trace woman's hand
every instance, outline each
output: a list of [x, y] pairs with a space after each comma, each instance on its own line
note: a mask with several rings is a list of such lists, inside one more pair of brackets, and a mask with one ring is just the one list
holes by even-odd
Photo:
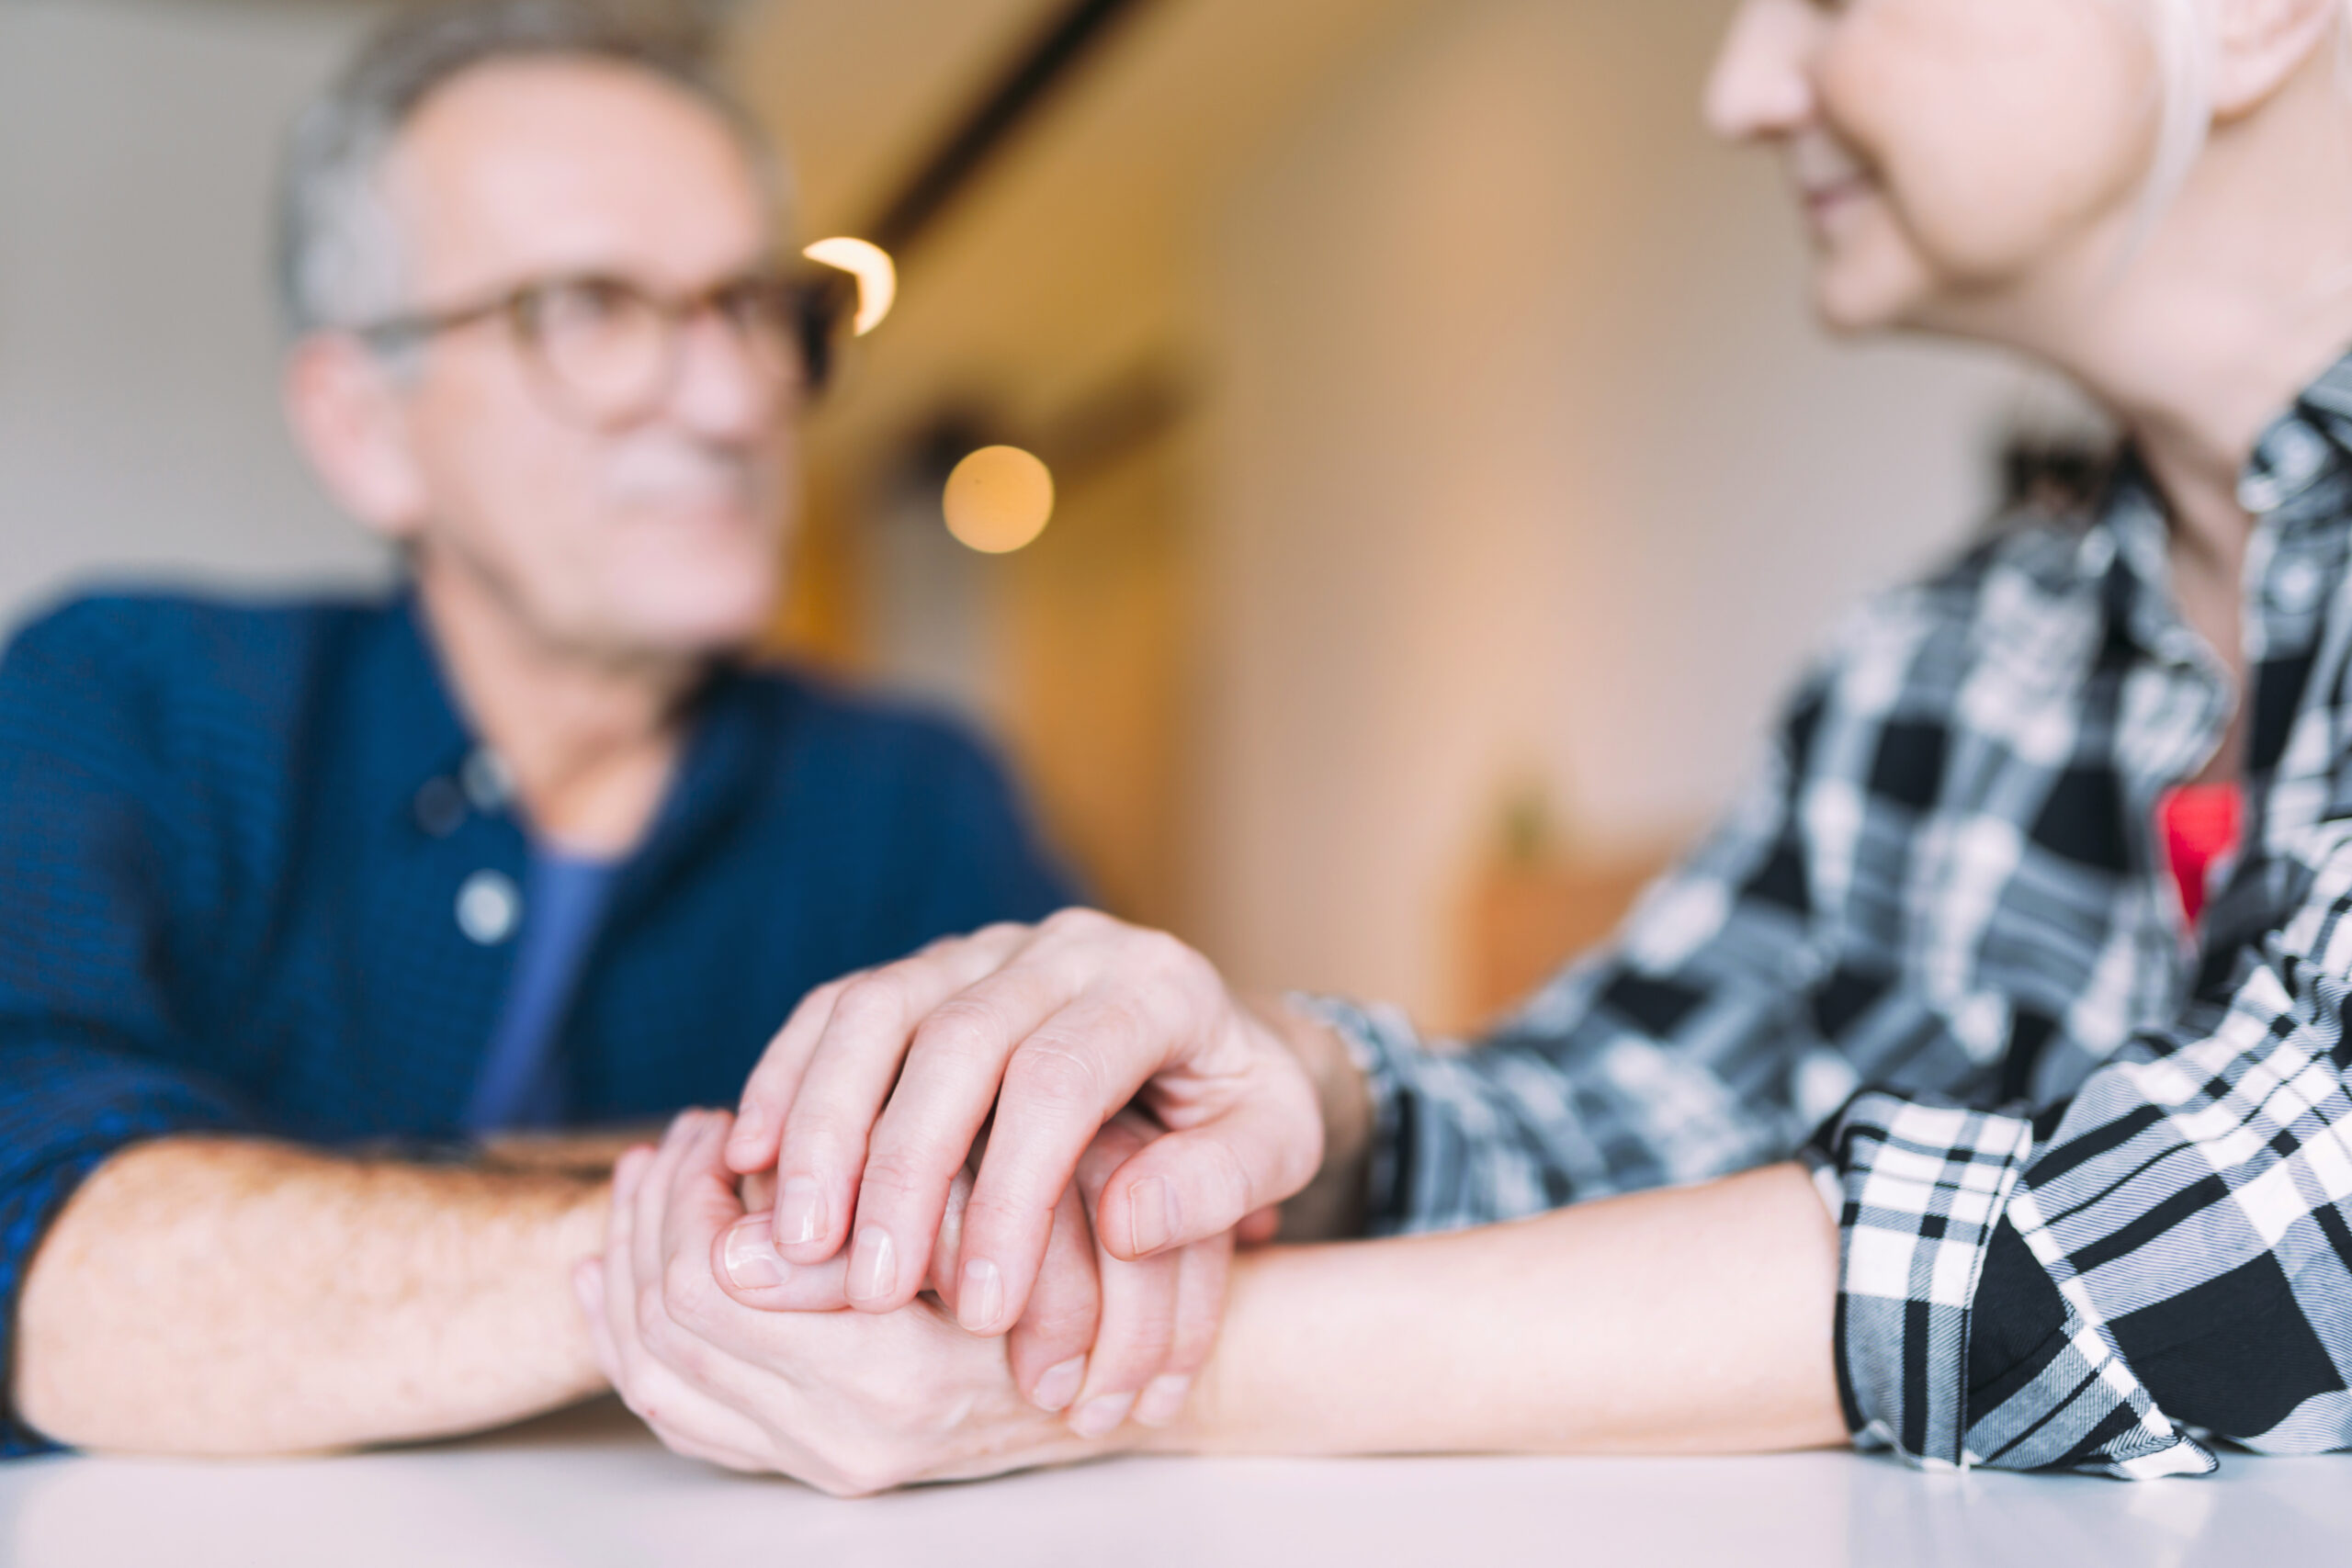
[[1055, 1229], [1057, 1208], [1101, 1128], [1136, 1100], [1167, 1130], [1102, 1176], [1091, 1205], [1094, 1234], [1111, 1259], [1150, 1259], [1233, 1230], [1300, 1191], [1324, 1159], [1324, 1122], [1315, 1084], [1275, 1031], [1237, 1001], [1211, 964], [1173, 938], [1074, 909], [1033, 928], [998, 926], [818, 989], [795, 1012], [750, 1078], [725, 1158], [736, 1172], [777, 1171], [774, 1236], [782, 1258], [810, 1268], [846, 1256], [842, 1284], [853, 1307], [881, 1314], [904, 1307], [922, 1286], [958, 1175], [986, 1123], [991, 1128], [946, 1277], [964, 1328], [1001, 1335], [1023, 1318]]
[[[743, 1303], [743, 1291], [724, 1288], [718, 1264], [745, 1217], [734, 1179], [720, 1156], [732, 1120], [722, 1112], [690, 1112], [676, 1121], [658, 1150], [632, 1150], [616, 1168], [606, 1251], [601, 1261], [582, 1264], [574, 1279], [602, 1370], [625, 1400], [673, 1450], [740, 1470], [783, 1472], [837, 1495], [862, 1495], [917, 1481], [973, 1477], [1114, 1451], [1033, 1405], [1014, 1384], [1005, 1340], [973, 1337], [926, 1301], [886, 1316], [821, 1309], [839, 1303], [839, 1268], [798, 1270], [764, 1289], [770, 1311]], [[1120, 1308], [1106, 1287], [1105, 1326]]]

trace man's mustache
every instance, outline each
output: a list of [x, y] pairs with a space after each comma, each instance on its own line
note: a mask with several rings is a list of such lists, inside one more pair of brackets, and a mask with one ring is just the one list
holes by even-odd
[[720, 504], [756, 505], [775, 491], [775, 461], [761, 454], [667, 444], [626, 447], [615, 455], [607, 472], [607, 491], [616, 500], [631, 504]]

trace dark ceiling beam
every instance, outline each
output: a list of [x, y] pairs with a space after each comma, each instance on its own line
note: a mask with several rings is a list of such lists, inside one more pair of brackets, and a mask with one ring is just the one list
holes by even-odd
[[914, 175], [863, 234], [900, 259], [919, 244], [944, 211], [978, 180], [1056, 92], [1069, 84], [1087, 59], [1122, 22], [1148, 6], [1151, 0], [1072, 0], [1037, 33]]

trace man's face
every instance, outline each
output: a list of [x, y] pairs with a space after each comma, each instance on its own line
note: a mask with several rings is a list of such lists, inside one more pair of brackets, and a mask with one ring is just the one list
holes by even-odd
[[[705, 655], [743, 643], [763, 626], [777, 599], [794, 474], [794, 388], [763, 367], [718, 315], [705, 311], [685, 322], [673, 376], [624, 418], [588, 417], [557, 395], [511, 320], [498, 314], [431, 338], [399, 394], [399, 424], [415, 484], [409, 515], [378, 520], [412, 543], [423, 578], [458, 573], [545, 647], [611, 660]], [[740, 145], [711, 111], [653, 74], [604, 62], [548, 61], [490, 64], [455, 80], [425, 102], [387, 162], [385, 192], [402, 239], [407, 308], [424, 314], [473, 304], [537, 280], [586, 275], [627, 281], [659, 298], [684, 298], [763, 265], [769, 238], [760, 187]]]

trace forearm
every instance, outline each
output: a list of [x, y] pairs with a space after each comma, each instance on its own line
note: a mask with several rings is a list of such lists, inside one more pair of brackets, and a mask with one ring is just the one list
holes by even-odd
[[659, 1143], [667, 1124], [658, 1120], [637, 1124], [555, 1133], [526, 1132], [493, 1134], [481, 1140], [478, 1168], [491, 1172], [561, 1175], [600, 1181], [608, 1177], [621, 1155], [630, 1147]]
[[67, 1205], [36, 1255], [18, 1304], [13, 1389], [19, 1416], [59, 1442], [104, 1449], [216, 1454], [315, 1450], [476, 1431], [564, 1404], [603, 1387], [569, 1283], [572, 1263], [601, 1250], [606, 1204], [601, 1183], [569, 1175], [443, 1168], [340, 1160], [274, 1144], [181, 1138], [132, 1147], [101, 1168]]
[[1804, 1173], [1784, 1165], [1701, 1187], [1597, 1202], [1517, 1224], [1442, 1235], [1266, 1251], [1238, 1261], [1220, 1342], [1187, 1425], [1161, 1436], [1154, 1446], [1212, 1451], [1317, 1453], [1471, 1451], [1589, 1452], [1753, 1451], [1821, 1446], [1845, 1440], [1831, 1365], [1838, 1232]]

